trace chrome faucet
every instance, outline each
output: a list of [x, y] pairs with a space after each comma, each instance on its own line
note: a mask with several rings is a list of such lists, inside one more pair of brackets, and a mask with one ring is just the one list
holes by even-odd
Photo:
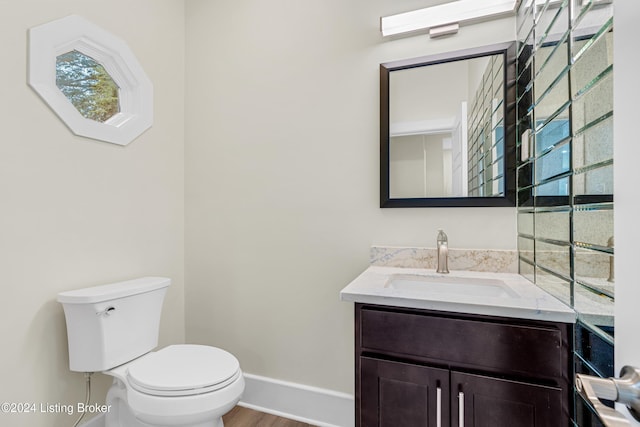
[[448, 237], [442, 229], [439, 228], [437, 238], [437, 266], [436, 273], [449, 274], [448, 265]]

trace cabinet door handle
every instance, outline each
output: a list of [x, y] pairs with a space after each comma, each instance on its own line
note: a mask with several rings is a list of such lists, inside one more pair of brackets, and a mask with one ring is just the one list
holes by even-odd
[[442, 395], [441, 397], [442, 393], [441, 387], [437, 387], [436, 392], [436, 398], [437, 402], [436, 411], [436, 427], [442, 427], [442, 423], [441, 419], [442, 415], [442, 407], [441, 409], [442, 403], [441, 404]]
[[459, 419], [459, 427], [464, 427], [464, 394], [463, 392], [459, 392], [458, 396], [459, 402], [458, 401], [459, 407], [459, 411], [458, 415]]

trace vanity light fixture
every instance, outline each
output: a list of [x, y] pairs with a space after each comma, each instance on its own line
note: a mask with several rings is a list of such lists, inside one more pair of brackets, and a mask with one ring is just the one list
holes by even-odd
[[455, 33], [461, 24], [491, 19], [499, 16], [515, 14], [515, 7], [519, 0], [459, 0], [453, 2], [381, 18], [381, 30], [383, 37], [398, 36], [429, 31], [431, 37], [435, 37]]
[[434, 38], [441, 37], [448, 35], [456, 34], [459, 29], [459, 23], [454, 23], [456, 24], [442, 25], [444, 26], [430, 28], [429, 33], [430, 38]]

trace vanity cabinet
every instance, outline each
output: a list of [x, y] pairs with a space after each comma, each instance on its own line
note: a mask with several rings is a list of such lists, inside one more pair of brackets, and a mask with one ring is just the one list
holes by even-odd
[[570, 418], [571, 375], [570, 352], [572, 329], [570, 324], [369, 305], [356, 303], [356, 427], [468, 426], [517, 427], [568, 426]]

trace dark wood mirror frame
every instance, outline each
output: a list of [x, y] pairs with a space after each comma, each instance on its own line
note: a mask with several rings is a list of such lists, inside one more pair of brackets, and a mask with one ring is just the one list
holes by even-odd
[[[380, 208], [413, 207], [512, 207], [516, 204], [516, 65], [516, 42], [509, 42], [475, 48], [385, 63], [380, 64]], [[493, 55], [503, 55], [504, 61], [504, 124], [505, 131], [504, 138], [505, 142], [504, 163], [504, 192], [503, 196], [483, 197], [448, 197], [426, 198], [390, 198], [390, 118], [389, 89], [390, 73], [389, 72]]]

